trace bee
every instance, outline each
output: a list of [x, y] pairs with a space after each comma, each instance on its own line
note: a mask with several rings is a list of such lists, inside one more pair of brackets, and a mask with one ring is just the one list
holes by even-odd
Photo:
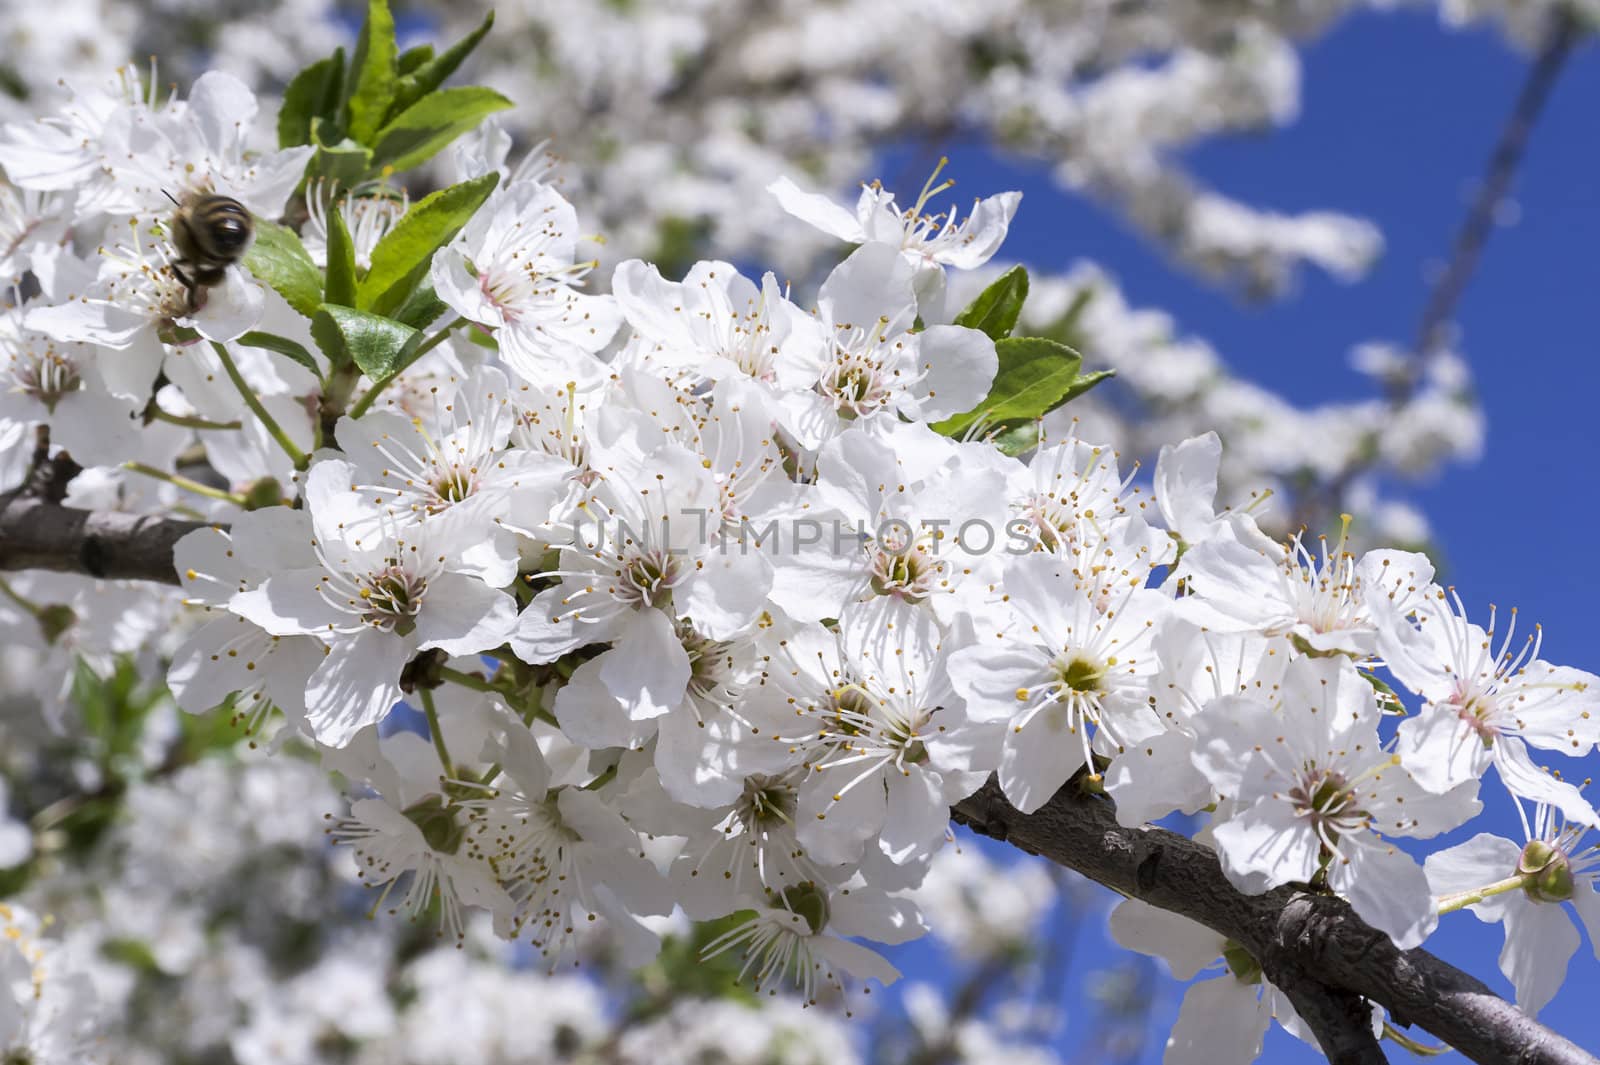
[[197, 312], [204, 303], [206, 289], [222, 281], [227, 267], [242, 258], [253, 238], [255, 229], [252, 216], [240, 202], [230, 197], [212, 194], [191, 195], [180, 202], [168, 195], [177, 206], [171, 225], [172, 241], [180, 257], [172, 264], [173, 271], [188, 293], [189, 313]]

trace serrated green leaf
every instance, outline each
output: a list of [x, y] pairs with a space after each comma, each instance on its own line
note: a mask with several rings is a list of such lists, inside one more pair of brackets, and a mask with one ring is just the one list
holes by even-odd
[[1004, 454], [1015, 457], [1037, 447], [1039, 443], [1039, 422], [1030, 421], [1021, 425], [1006, 429], [988, 438], [990, 442]]
[[458, 137], [474, 129], [490, 114], [511, 107], [511, 101], [492, 89], [480, 87], [462, 87], [442, 90], [429, 94], [395, 117], [378, 132], [373, 151], [373, 167], [391, 166], [398, 171], [410, 169], [428, 160]]
[[243, 261], [246, 268], [259, 280], [274, 288], [294, 310], [306, 317], [313, 316], [322, 302], [323, 277], [294, 231], [276, 223], [255, 219], [256, 237]]
[[329, 203], [326, 210], [327, 224], [327, 254], [326, 283], [323, 299], [325, 303], [349, 306], [354, 305], [357, 284], [354, 246], [342, 214], [334, 203]]
[[415, 287], [402, 306], [393, 313], [392, 318], [414, 328], [421, 329], [437, 320], [448, 307], [436, 294], [431, 278], [428, 274], [423, 274]]
[[327, 354], [329, 342], [336, 343], [340, 350], [340, 362], [351, 361], [373, 380], [385, 377], [401, 363], [410, 342], [421, 335], [418, 330], [388, 318], [349, 307], [329, 304], [322, 307], [313, 322], [312, 331]]
[[1029, 290], [1029, 279], [1025, 268], [1019, 265], [1013, 267], [992, 283], [964, 310], [955, 318], [954, 324], [980, 330], [996, 341], [1010, 337], [1018, 319]]
[[352, 139], [364, 145], [370, 144], [393, 102], [398, 83], [398, 59], [394, 21], [386, 0], [369, 0], [367, 17], [361, 29], [347, 79], [345, 128]]
[[399, 55], [397, 62], [397, 71], [402, 79], [411, 74], [418, 68], [434, 58], [435, 50], [431, 44], [424, 43], [408, 49]]
[[344, 75], [344, 51], [340, 47], [333, 55], [310, 65], [298, 73], [286, 87], [277, 122], [277, 130], [280, 149], [311, 143], [312, 120], [319, 117], [329, 121], [336, 120]]
[[1115, 376], [1116, 371], [1108, 369], [1078, 376], [1063, 396], [1048, 409], [1052, 410], [1087, 392], [1104, 381]]
[[480, 26], [438, 56], [412, 70], [403, 69], [389, 113], [391, 117], [411, 107], [442, 84], [477, 46], [493, 26], [494, 14], [490, 11]]
[[306, 348], [296, 342], [274, 334], [257, 331], [250, 331], [237, 338], [236, 343], [244, 346], [262, 348], [280, 354], [305, 367], [322, 380], [322, 370], [315, 358]]
[[309, 175], [346, 188], [352, 188], [364, 180], [371, 167], [371, 150], [348, 138], [332, 139], [337, 127], [327, 120], [319, 117], [312, 120], [312, 143], [317, 145], [318, 150], [308, 170]]
[[381, 239], [372, 252], [370, 268], [358, 287], [356, 306], [381, 315], [393, 313], [405, 303], [426, 272], [435, 252], [455, 236], [492, 192], [499, 174], [492, 172], [479, 178], [440, 190], [413, 205], [404, 217]]
[[351, 364], [351, 357], [338, 322], [326, 309], [320, 308], [312, 318], [310, 329], [313, 339], [328, 362], [332, 371], [338, 371]]
[[1078, 386], [1081, 355], [1062, 344], [1045, 338], [1005, 338], [995, 343], [999, 369], [988, 397], [973, 410], [942, 421], [933, 427], [946, 436], [959, 436], [980, 420], [986, 424], [999, 425], [1036, 419], [1109, 375], [1106, 371], [1084, 378], [1088, 383]]

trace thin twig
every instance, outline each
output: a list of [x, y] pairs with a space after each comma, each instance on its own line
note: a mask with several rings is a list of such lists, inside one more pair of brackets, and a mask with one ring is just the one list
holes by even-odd
[[[1430, 292], [1419, 320], [1413, 352], [1405, 364], [1386, 381], [1386, 398], [1392, 413], [1400, 411], [1414, 396], [1432, 360], [1445, 350], [1457, 309], [1482, 258], [1499, 207], [1509, 193], [1532, 132], [1581, 34], [1577, 19], [1567, 4], [1553, 11], [1544, 42], [1529, 67], [1510, 114], [1490, 154], [1483, 179], [1453, 242], [1450, 259]], [[1378, 448], [1366, 448], [1337, 474], [1299, 499], [1290, 523], [1290, 528], [1319, 528], [1324, 518], [1343, 509], [1343, 499], [1355, 480], [1379, 461]]]
[[1396, 380], [1394, 400], [1397, 406], [1405, 401], [1415, 389], [1428, 360], [1445, 346], [1449, 325], [1475, 271], [1494, 226], [1498, 209], [1508, 194], [1531, 133], [1550, 96], [1557, 79], [1580, 36], [1577, 20], [1569, 5], [1561, 4], [1553, 11], [1543, 45], [1530, 66], [1511, 113], [1490, 156], [1483, 181], [1455, 239], [1449, 263], [1433, 289], [1422, 314], [1416, 338], [1414, 357], [1409, 372]]
[[309, 463], [309, 456], [298, 447], [273, 417], [266, 410], [253, 390], [243, 378], [224, 343], [212, 342], [212, 346], [222, 363], [225, 372], [252, 413], [288, 456], [297, 470], [304, 470]]

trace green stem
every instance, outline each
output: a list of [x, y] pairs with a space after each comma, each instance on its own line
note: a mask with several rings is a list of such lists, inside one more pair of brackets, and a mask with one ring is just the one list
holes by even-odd
[[[539, 704], [536, 693], [516, 689], [509, 684], [498, 684], [475, 675], [443, 666], [439, 672], [440, 679], [466, 688], [473, 691], [500, 696], [517, 712], [526, 725], [537, 719], [559, 729], [558, 721]], [[484, 779], [484, 784], [491, 780], [492, 776]]]
[[317, 415], [312, 417], [312, 428], [313, 432], [312, 451], [314, 453], [322, 448], [324, 444], [324, 421], [319, 411]]
[[1451, 1048], [1443, 1045], [1431, 1046], [1416, 1041], [1393, 1027], [1389, 1022], [1385, 1021], [1383, 1027], [1383, 1037], [1396, 1043], [1413, 1054], [1424, 1057], [1435, 1057], [1450, 1052]]
[[441, 667], [437, 673], [441, 679], [478, 692], [500, 694], [502, 690], [492, 683], [474, 674], [467, 673], [448, 667]]
[[152, 419], [178, 426], [200, 430], [239, 430], [242, 426], [241, 421], [218, 422], [198, 417], [173, 414], [153, 403], [146, 409]]
[[431, 738], [442, 767], [442, 776], [447, 779], [453, 779], [456, 775], [443, 735], [431, 689], [419, 688], [418, 690], [428, 724]]
[[43, 613], [43, 608], [14, 590], [8, 581], [0, 577], [0, 593], [10, 600], [26, 613], [35, 618], [39, 618]]
[[289, 457], [297, 470], [305, 470], [309, 463], [309, 456], [298, 448], [272, 416], [267, 412], [254, 392], [243, 379], [225, 345], [214, 341], [210, 343], [218, 355], [228, 376], [253, 414]]
[[465, 319], [457, 317], [423, 342], [415, 349], [389, 373], [374, 383], [349, 412], [351, 419], [358, 419], [369, 410], [380, 393], [402, 373], [418, 361], [421, 357], [444, 341], [453, 330], [464, 323]]
[[46, 642], [53, 645], [59, 637], [77, 622], [77, 615], [65, 604], [40, 605], [19, 593], [6, 581], [0, 579], [0, 592], [33, 618]]
[[30, 819], [30, 828], [36, 834], [42, 835], [65, 820], [91, 800], [91, 796], [80, 794], [66, 796], [51, 803], [40, 810]]
[[139, 462], [130, 461], [122, 464], [122, 468], [145, 476], [164, 481], [186, 491], [243, 507], [247, 500], [241, 495], [213, 487], [177, 474], [166, 472]]
[[323, 431], [325, 435], [344, 413], [351, 397], [361, 377], [361, 371], [353, 362], [339, 367], [329, 375], [324, 387], [319, 412], [321, 416], [319, 420], [325, 425]]
[[1528, 877], [1521, 874], [1517, 874], [1485, 886], [1468, 891], [1439, 897], [1437, 901], [1437, 912], [1441, 915], [1459, 910], [1483, 901], [1490, 897], [1521, 889], [1528, 881]]

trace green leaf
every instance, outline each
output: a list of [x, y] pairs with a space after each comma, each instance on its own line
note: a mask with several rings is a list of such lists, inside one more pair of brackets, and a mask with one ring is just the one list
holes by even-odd
[[1078, 332], [1078, 324], [1083, 313], [1095, 295], [1095, 288], [1084, 288], [1075, 298], [1062, 317], [1052, 328], [1052, 335], [1055, 335], [1065, 343], [1072, 344], [1072, 339]]
[[285, 356], [313, 372], [321, 381], [322, 369], [315, 358], [305, 347], [294, 341], [274, 334], [258, 331], [252, 331], [239, 336], [235, 342], [244, 346], [262, 348]]
[[743, 910], [711, 921], [695, 922], [684, 932], [664, 935], [658, 955], [637, 975], [644, 986], [672, 989], [673, 995], [639, 995], [626, 1008], [625, 1023], [633, 1025], [643, 1024], [667, 1012], [678, 995], [742, 1003], [754, 1007], [762, 1000], [760, 996], [739, 979], [740, 960], [735, 951], [712, 952], [708, 949], [726, 941], [723, 937], [755, 917], [754, 911]]
[[341, 211], [337, 207], [336, 203], [331, 202], [327, 205], [326, 216], [328, 221], [326, 283], [323, 299], [325, 303], [349, 306], [354, 305], [357, 282], [354, 247]]
[[1029, 279], [1025, 268], [1019, 265], [1013, 267], [986, 288], [954, 319], [954, 324], [980, 330], [996, 341], [1010, 337], [1029, 291]]
[[351, 364], [351, 356], [337, 320], [326, 308], [319, 308], [310, 325], [310, 332], [315, 342], [327, 360], [332, 371], [338, 371]]
[[1380, 711], [1398, 716], [1403, 716], [1407, 715], [1407, 709], [1403, 701], [1398, 695], [1393, 688], [1373, 673], [1362, 671], [1361, 675], [1374, 690], [1377, 696]]
[[330, 344], [339, 347], [338, 365], [353, 361], [370, 379], [377, 380], [386, 376], [401, 364], [411, 342], [422, 334], [416, 329], [385, 317], [348, 307], [329, 304], [322, 307], [313, 322], [312, 332], [331, 359]]
[[256, 278], [272, 287], [299, 313], [307, 317], [313, 316], [322, 302], [323, 277], [294, 231], [276, 223], [255, 219], [256, 237], [243, 261], [245, 266]]
[[476, 327], [469, 325], [464, 331], [465, 338], [473, 344], [491, 351], [499, 351], [499, 343], [495, 336]]
[[340, 47], [333, 55], [310, 65], [296, 75], [286, 88], [278, 119], [277, 130], [280, 149], [311, 143], [311, 126], [313, 119], [320, 117], [331, 122], [336, 119], [344, 75], [344, 51]]
[[312, 142], [318, 146], [318, 151], [309, 168], [309, 174], [348, 189], [362, 182], [371, 168], [371, 150], [348, 138], [334, 139], [335, 127], [332, 122], [319, 117], [312, 120]]
[[100, 945], [100, 954], [107, 960], [121, 964], [152, 977], [160, 974], [161, 969], [151, 949], [144, 941], [132, 938], [119, 937], [105, 940]]
[[709, 219], [670, 215], [658, 221], [656, 242], [646, 258], [648, 262], [655, 264], [663, 277], [683, 277], [699, 259], [711, 235], [712, 227]]
[[1080, 396], [1104, 381], [1114, 377], [1116, 371], [1108, 369], [1078, 376], [1067, 391], [1058, 402], [1052, 405], [1052, 410]]
[[959, 436], [979, 420], [993, 425], [1036, 419], [1111, 374], [1103, 371], [1080, 379], [1081, 355], [1062, 344], [1045, 338], [1003, 338], [995, 343], [999, 367], [989, 395], [975, 410], [957, 415], [934, 426], [937, 431], [948, 436]]
[[394, 21], [386, 0], [369, 0], [367, 16], [360, 32], [348, 76], [346, 90], [346, 129], [350, 137], [361, 144], [369, 144], [389, 111], [398, 85], [398, 60]]
[[399, 55], [397, 63], [397, 68], [402, 84], [407, 76], [413, 73], [416, 69], [434, 58], [435, 51], [431, 44], [424, 43], [408, 49]]
[[373, 165], [377, 167], [389, 166], [401, 171], [417, 166], [431, 158], [458, 137], [474, 129], [490, 114], [511, 107], [511, 101], [492, 89], [477, 87], [443, 89], [429, 95], [399, 114], [379, 131], [373, 151]]
[[402, 66], [398, 87], [389, 112], [390, 117], [406, 110], [440, 86], [460, 65], [493, 27], [494, 15], [490, 10], [482, 24], [439, 56], [410, 71]]
[[30, 860], [9, 868], [0, 868], [0, 901], [20, 895], [29, 883], [33, 871], [34, 861]]
[[392, 315], [394, 319], [414, 328], [421, 329], [437, 320], [448, 307], [437, 295], [432, 283], [431, 276], [424, 274], [406, 300]]
[[479, 178], [440, 190], [419, 201], [379, 242], [372, 252], [370, 268], [358, 287], [356, 306], [380, 314], [390, 314], [402, 306], [426, 273], [434, 253], [455, 236], [492, 192], [499, 174], [492, 172]]
[[1002, 453], [1015, 457], [1035, 448], [1039, 445], [1039, 422], [1030, 421], [1023, 424], [1007, 429], [988, 438]]

